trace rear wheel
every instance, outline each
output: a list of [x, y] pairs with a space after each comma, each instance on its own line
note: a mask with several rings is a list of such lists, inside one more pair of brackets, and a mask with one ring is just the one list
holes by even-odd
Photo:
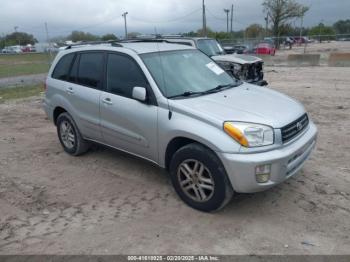
[[63, 113], [58, 116], [56, 124], [57, 126], [57, 133], [62, 146], [66, 152], [72, 155], [77, 156], [82, 154], [86, 152], [89, 148], [89, 143], [83, 139], [75, 123], [71, 116], [67, 113]]
[[232, 197], [233, 191], [230, 182], [229, 182], [224, 168], [217, 156], [209, 149], [197, 143], [193, 143], [180, 148], [174, 155], [170, 164], [170, 171], [172, 183], [177, 193], [184, 202], [190, 206], [196, 209], [207, 212], [218, 210], [226, 205]]

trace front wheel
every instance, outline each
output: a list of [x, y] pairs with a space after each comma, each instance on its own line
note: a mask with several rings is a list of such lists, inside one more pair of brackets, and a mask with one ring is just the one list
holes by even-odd
[[180, 197], [186, 204], [196, 209], [207, 212], [218, 210], [225, 206], [229, 201], [232, 198], [233, 192], [230, 182], [229, 182], [224, 168], [221, 162], [215, 154], [209, 149], [197, 143], [193, 143], [180, 148], [174, 155], [170, 164], [170, 173], [173, 186]]

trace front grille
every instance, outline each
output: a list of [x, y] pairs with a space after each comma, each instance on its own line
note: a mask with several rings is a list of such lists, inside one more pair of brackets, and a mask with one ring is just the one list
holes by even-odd
[[282, 137], [282, 142], [285, 143], [289, 141], [295, 137], [299, 134], [308, 126], [309, 122], [309, 120], [307, 114], [304, 114], [304, 115], [291, 123], [287, 125], [281, 129]]

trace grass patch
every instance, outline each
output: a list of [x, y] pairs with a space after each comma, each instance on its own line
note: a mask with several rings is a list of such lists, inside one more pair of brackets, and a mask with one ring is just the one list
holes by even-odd
[[38, 74], [43, 73], [47, 73], [49, 69], [49, 66], [47, 62], [45, 63], [40, 63], [22, 64], [0, 65], [0, 78], [12, 77], [24, 75]]
[[50, 61], [49, 56], [48, 54], [42, 53], [25, 53], [21, 54], [12, 54], [0, 55], [0, 64], [6, 64], [28, 62], [44, 62], [48, 63]]
[[31, 86], [23, 86], [4, 88], [0, 88], [0, 103], [5, 101], [7, 100], [23, 98], [24, 98], [41, 95], [39, 94], [44, 91], [43, 90], [43, 86], [41, 85], [35, 85]]
[[0, 55], [0, 78], [20, 76], [23, 75], [29, 75], [34, 74], [47, 73], [49, 69], [51, 59], [48, 54], [43, 54], [30, 53], [26, 54]]

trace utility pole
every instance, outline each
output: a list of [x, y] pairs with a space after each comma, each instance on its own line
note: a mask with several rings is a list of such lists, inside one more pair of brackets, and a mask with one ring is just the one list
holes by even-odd
[[301, 41], [303, 30], [303, 22], [304, 16], [302, 13], [301, 19], [300, 32], [300, 39]]
[[49, 46], [48, 52], [49, 54], [50, 60], [50, 64], [52, 60], [51, 45], [49, 37], [48, 27], [46, 21], [45, 23], [45, 27], [47, 42]]
[[269, 19], [269, 15], [268, 13], [264, 19], [265, 19], [265, 37], [269, 36], [268, 35], [268, 27]]
[[128, 13], [129, 12], [125, 12], [121, 15], [124, 17], [125, 31], [125, 39], [128, 39], [127, 26], [127, 22], [126, 17]]
[[[17, 37], [17, 41], [19, 46], [20, 46], [20, 40], [18, 35], [15, 37]], [[14, 26], [15, 33], [17, 33], [18, 26]]]
[[205, 0], [203, 0], [202, 3], [202, 17], [203, 21], [202, 22], [202, 26], [203, 36], [207, 37], [205, 36], [207, 36], [206, 19], [205, 6]]
[[232, 35], [233, 33], [233, 3], [231, 6], [231, 18], [230, 31]]
[[322, 19], [319, 25], [319, 42], [321, 43], [322, 42], [321, 37], [321, 30], [323, 26], [323, 19]]
[[227, 34], [229, 31], [229, 14], [230, 10], [228, 9], [224, 9], [225, 14], [226, 12], [227, 20]]

